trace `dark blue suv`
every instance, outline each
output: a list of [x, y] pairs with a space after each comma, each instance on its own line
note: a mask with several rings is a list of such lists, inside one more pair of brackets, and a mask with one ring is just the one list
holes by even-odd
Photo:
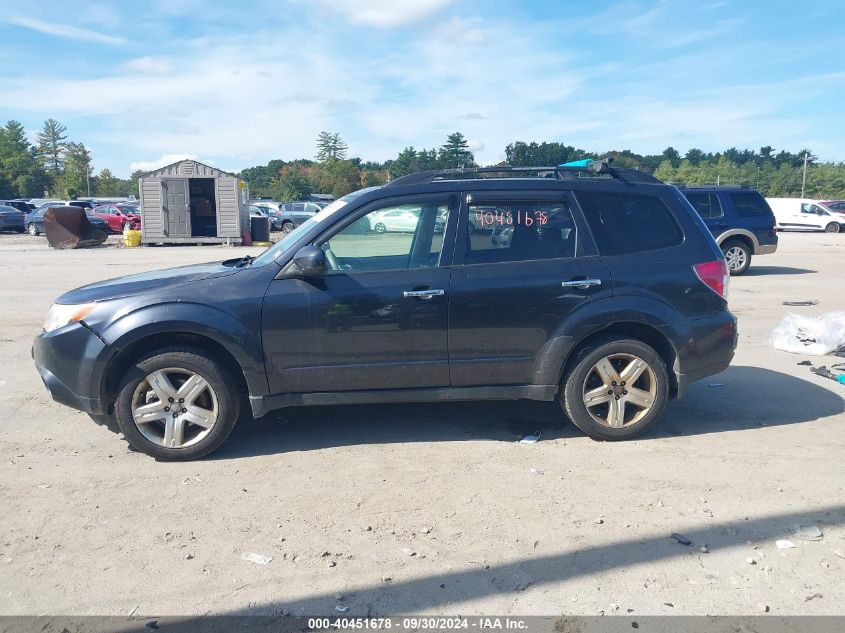
[[740, 275], [746, 272], [751, 263], [752, 255], [772, 254], [776, 251], [778, 240], [773, 212], [761, 194], [755, 190], [742, 187], [694, 186], [679, 188], [704, 221], [726, 258], [731, 275]]
[[[214, 450], [227, 438], [246, 402], [256, 418], [286, 406], [475, 400], [557, 400], [571, 421], [595, 440], [622, 440], [642, 434], [659, 419], [668, 399], [680, 397], [691, 382], [725, 369], [732, 358], [737, 338], [736, 320], [726, 306], [729, 275], [725, 259], [702, 222], [677, 189], [639, 171], [612, 168], [602, 161], [585, 168], [495, 168], [417, 173], [342, 197], [309, 219], [261, 255], [135, 275], [78, 288], [58, 298], [34, 343], [33, 357], [43, 380], [55, 400], [92, 414], [112, 414], [132, 447], [161, 459], [190, 460]], [[416, 220], [404, 231], [377, 231], [378, 218], [397, 211]], [[495, 241], [490, 236], [501, 226], [512, 227]]]

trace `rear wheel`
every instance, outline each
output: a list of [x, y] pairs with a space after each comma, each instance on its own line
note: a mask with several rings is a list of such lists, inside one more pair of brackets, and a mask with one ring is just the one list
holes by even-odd
[[199, 458], [218, 448], [226, 439], [234, 427], [239, 415], [239, 402], [236, 391], [230, 389], [233, 379], [221, 364], [198, 351], [186, 348], [174, 348], [156, 352], [142, 359], [129, 368], [121, 384], [115, 406], [116, 419], [124, 436], [133, 448], [161, 460], [185, 461]]
[[839, 233], [841, 228], [839, 224], [835, 222], [830, 222], [825, 228], [825, 232], [830, 233]]
[[30, 223], [27, 228], [27, 230], [30, 235], [35, 236], [39, 235], [39, 232], [37, 227], [34, 223]]
[[285, 234], [290, 234], [295, 228], [294, 224], [291, 222], [284, 222], [281, 226], [281, 231]]
[[743, 241], [735, 240], [728, 240], [722, 244], [721, 249], [726, 259], [729, 271], [731, 275], [740, 275], [746, 272], [750, 265], [751, 259], [751, 253], [749, 248]]
[[668, 399], [669, 381], [665, 363], [653, 348], [637, 340], [622, 339], [603, 342], [583, 349], [570, 366], [563, 379], [561, 405], [571, 421], [592, 439], [613, 441], [633, 438], [642, 434], [655, 424], [662, 414]]
[[376, 224], [374, 228], [375, 232], [380, 233], [385, 233], [387, 229], [386, 230], [386, 226], [382, 223], [380, 222]]

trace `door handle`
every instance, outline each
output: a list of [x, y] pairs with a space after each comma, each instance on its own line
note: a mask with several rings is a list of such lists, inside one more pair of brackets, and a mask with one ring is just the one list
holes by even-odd
[[603, 283], [601, 279], [581, 279], [579, 280], [575, 280], [565, 281], [561, 283], [562, 287], [566, 287], [587, 288], [593, 286], [599, 286]]
[[442, 289], [425, 289], [427, 290], [422, 290], [404, 291], [402, 295], [406, 298], [417, 298], [425, 300], [431, 299], [434, 296], [441, 296], [445, 294], [445, 291]]

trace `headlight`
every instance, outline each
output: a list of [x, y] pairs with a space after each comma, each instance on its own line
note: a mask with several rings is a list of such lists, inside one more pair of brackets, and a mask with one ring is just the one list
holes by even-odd
[[68, 305], [54, 304], [50, 309], [43, 325], [44, 332], [50, 332], [70, 323], [82, 320], [92, 312], [96, 306], [96, 302], [82, 304], [72, 304]]

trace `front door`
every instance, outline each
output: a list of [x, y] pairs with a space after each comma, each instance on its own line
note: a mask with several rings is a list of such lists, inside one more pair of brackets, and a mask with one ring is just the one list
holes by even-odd
[[168, 237], [191, 237], [190, 217], [188, 199], [188, 184], [186, 179], [163, 179], [162, 183], [164, 204], [163, 210]]
[[[369, 205], [339, 226], [330, 229], [314, 243], [326, 252], [330, 271], [318, 280], [280, 279], [273, 282], [266, 295], [262, 315], [262, 334], [271, 394], [440, 387], [449, 386], [447, 339], [451, 249], [443, 247], [453, 239], [441, 220], [457, 209], [457, 195], [442, 194], [395, 198]], [[416, 218], [415, 226], [404, 232], [376, 232], [375, 227], [381, 214], [395, 210], [408, 212]]]
[[535, 361], [545, 345], [558, 335], [572, 334], [560, 330], [570, 314], [592, 301], [612, 298], [612, 285], [608, 267], [594, 252], [572, 213], [569, 194], [562, 192], [536, 192], [490, 193], [474, 192], [462, 206], [452, 276], [452, 295], [450, 305], [449, 350], [452, 387], [491, 385], [523, 385], [536, 383], [535, 370], [542, 370]]

